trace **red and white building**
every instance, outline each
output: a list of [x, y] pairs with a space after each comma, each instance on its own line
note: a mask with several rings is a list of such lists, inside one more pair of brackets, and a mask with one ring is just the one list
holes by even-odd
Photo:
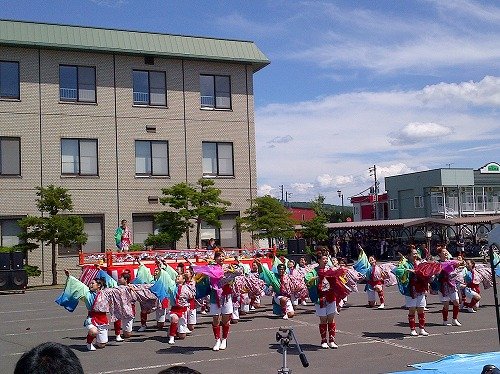
[[364, 196], [350, 197], [350, 199], [353, 206], [353, 219], [355, 222], [375, 220], [384, 220], [388, 219], [388, 197], [387, 193], [377, 195], [372, 194]]

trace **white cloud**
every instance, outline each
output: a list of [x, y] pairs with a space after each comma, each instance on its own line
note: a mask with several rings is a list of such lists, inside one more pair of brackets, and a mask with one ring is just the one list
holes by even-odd
[[422, 142], [439, 142], [443, 140], [443, 137], [448, 136], [453, 133], [453, 129], [436, 123], [422, 123], [414, 122], [407, 125], [400, 130], [389, 134], [389, 142], [393, 145], [397, 145], [414, 144]]
[[427, 168], [417, 168], [419, 169], [409, 167], [409, 166], [404, 163], [397, 163], [392, 165], [384, 166], [377, 166], [377, 175], [378, 179], [391, 176], [403, 174], [412, 173], [419, 171], [425, 170]]
[[[471, 81], [428, 85], [417, 90], [392, 90], [376, 92], [365, 91], [326, 96], [314, 100], [283, 104], [272, 104], [256, 109], [256, 135], [258, 176], [271, 185], [290, 185], [300, 179], [295, 197], [308, 201], [323, 192], [329, 201], [336, 200], [336, 190], [341, 189], [345, 196], [351, 196], [364, 190], [373, 183], [367, 169], [376, 163], [382, 181], [385, 175], [437, 168], [452, 164], [456, 167], [478, 167], [491, 160], [491, 152], [459, 152], [461, 148], [489, 147], [493, 149], [500, 141], [498, 126], [500, 119], [500, 101], [496, 98], [500, 93], [500, 77], [488, 76], [477, 82]], [[268, 148], [268, 139], [281, 139], [284, 133], [293, 138], [293, 147]]]
[[[495, 6], [481, 6], [474, 2], [463, 1], [459, 2], [435, 1], [422, 12], [412, 13], [412, 21], [408, 23], [408, 15], [403, 12], [390, 12], [337, 6], [323, 3], [315, 5], [313, 1], [308, 8], [308, 16], [313, 11], [317, 19], [318, 27], [306, 33], [307, 40], [296, 42], [290, 49], [287, 55], [290, 59], [317, 63], [326, 70], [342, 68], [352, 69], [361, 68], [384, 74], [402, 71], [412, 74], [429, 74], [435, 71], [461, 65], [474, 68], [485, 61], [495, 65], [500, 57], [500, 44], [496, 42], [500, 37], [498, 22], [500, 18], [500, 9]], [[482, 22], [491, 22], [491, 27], [477, 27], [477, 23], [472, 23], [471, 15]], [[413, 6], [408, 2], [406, 5], [410, 10]]]
[[291, 135], [287, 135], [285, 136], [277, 136], [267, 142], [269, 144], [273, 146], [276, 144], [284, 144], [293, 141], [293, 137], [289, 136]]
[[491, 106], [500, 106], [500, 77], [487, 76], [477, 83], [472, 81], [457, 83], [441, 83], [425, 87], [417, 97], [425, 104], [439, 105], [448, 104], [456, 105], [462, 103]]
[[332, 187], [336, 188], [343, 185], [348, 184], [353, 182], [354, 180], [353, 176], [334, 176], [327, 174], [321, 174], [323, 175], [319, 175], [316, 179], [321, 187], [325, 188], [326, 187]]
[[291, 186], [295, 192], [304, 193], [309, 191], [314, 188], [314, 185], [311, 183], [292, 183]]
[[262, 196], [271, 195], [272, 191], [276, 189], [275, 188], [267, 184], [263, 184], [263, 185], [258, 186], [258, 190], [257, 192], [258, 196]]

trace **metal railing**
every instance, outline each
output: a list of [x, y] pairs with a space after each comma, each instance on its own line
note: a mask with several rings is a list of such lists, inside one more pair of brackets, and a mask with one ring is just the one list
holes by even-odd
[[215, 97], [213, 96], [201, 96], [201, 107], [214, 108], [215, 104]]
[[147, 92], [133, 92], [133, 99], [134, 103], [141, 104], [149, 104], [149, 93]]
[[67, 88], [60, 88], [60, 99], [63, 100], [77, 100], [77, 89]]

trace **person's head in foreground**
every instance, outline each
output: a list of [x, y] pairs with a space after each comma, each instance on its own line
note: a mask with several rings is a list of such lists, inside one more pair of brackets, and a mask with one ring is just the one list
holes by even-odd
[[84, 372], [81, 364], [75, 353], [68, 347], [58, 343], [48, 342], [39, 345], [24, 353], [18, 361], [13, 374], [83, 374]]
[[159, 372], [158, 374], [202, 374], [198, 371], [185, 366], [173, 366]]

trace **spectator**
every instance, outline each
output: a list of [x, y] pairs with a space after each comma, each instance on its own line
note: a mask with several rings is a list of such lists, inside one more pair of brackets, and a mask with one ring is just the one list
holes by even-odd
[[159, 372], [158, 374], [202, 374], [198, 371], [185, 366], [173, 366]]
[[214, 250], [216, 247], [216, 243], [214, 238], [210, 238], [207, 245], [206, 249], [209, 250]]
[[50, 342], [46, 342], [35, 347], [23, 354], [17, 363], [13, 374], [83, 374], [84, 372], [81, 364], [75, 353], [68, 347], [58, 343]]
[[482, 370], [481, 374], [500, 374], [500, 370], [494, 365], [488, 364], [490, 365], [485, 365]]

